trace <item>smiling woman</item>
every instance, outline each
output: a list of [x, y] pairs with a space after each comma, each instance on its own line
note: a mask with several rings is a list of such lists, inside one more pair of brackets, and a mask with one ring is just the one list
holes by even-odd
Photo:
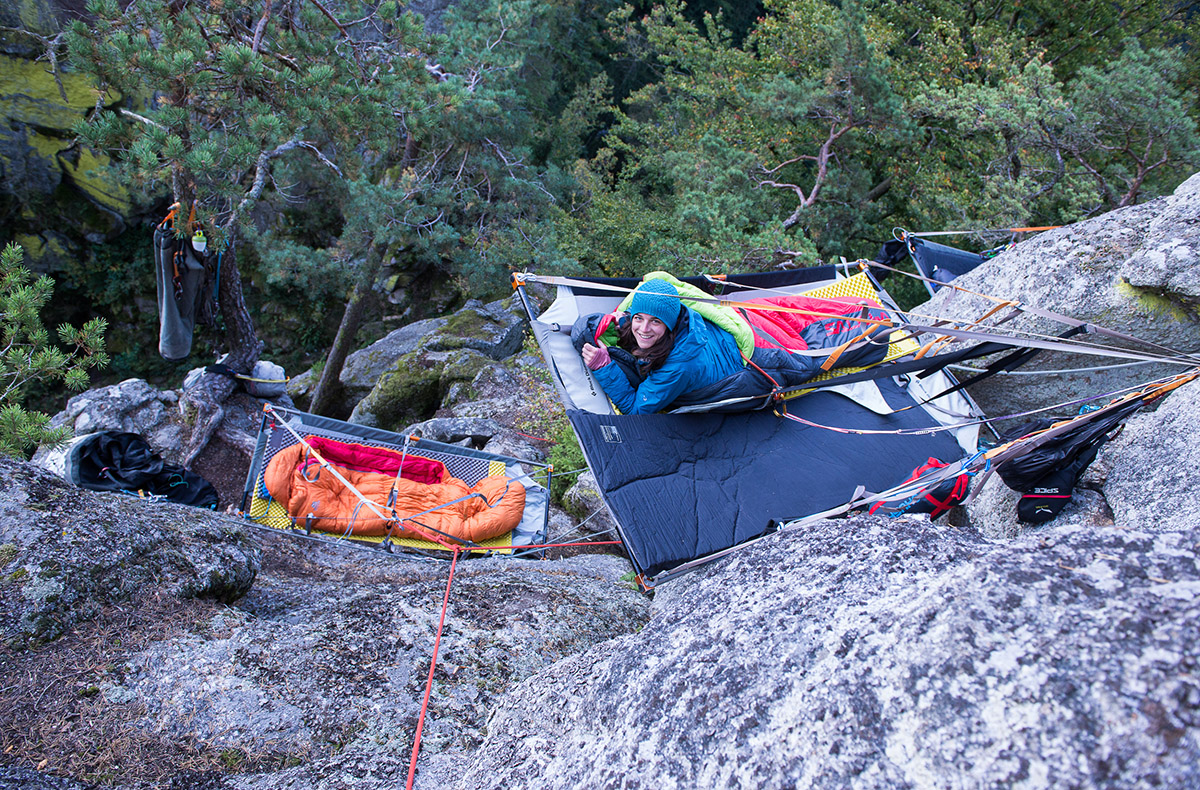
[[576, 315], [571, 330], [571, 342], [589, 372], [588, 378], [621, 414], [643, 414], [673, 409], [739, 411], [763, 408], [768, 402], [832, 370], [871, 366], [884, 360], [892, 344], [893, 318], [877, 299], [870, 297], [865, 274], [855, 275], [822, 295], [788, 294], [773, 288], [744, 290], [736, 300], [719, 300], [696, 285], [662, 272], [650, 272], [613, 312]]
[[[708, 386], [742, 369], [744, 362], [736, 341], [730, 333], [709, 322], [693, 309], [682, 304], [678, 291], [671, 283], [661, 279], [649, 279], [639, 285], [632, 295], [627, 313], [617, 319], [617, 346], [632, 357], [632, 365], [623, 370], [614, 361], [609, 348], [602, 344], [585, 343], [581, 350], [583, 360], [617, 407], [625, 414], [653, 413], [666, 407], [686, 392]], [[631, 366], [634, 373], [626, 374]]]

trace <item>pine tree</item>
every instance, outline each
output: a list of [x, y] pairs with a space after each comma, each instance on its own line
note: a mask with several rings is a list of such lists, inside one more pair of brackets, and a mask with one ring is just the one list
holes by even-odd
[[10, 243], [0, 254], [0, 454], [17, 456], [26, 454], [40, 444], [57, 445], [72, 437], [70, 426], [51, 427], [49, 415], [24, 409], [23, 399], [30, 386], [37, 382], [44, 384], [60, 382], [69, 390], [78, 391], [88, 386], [88, 369], [105, 367], [108, 363], [103, 337], [107, 322], [100, 318], [92, 319], [78, 329], [65, 324], [57, 328], [58, 339], [62, 346], [73, 350], [66, 351], [51, 342], [49, 333], [42, 324], [40, 314], [53, 292], [53, 281], [46, 275], [35, 279], [24, 265], [22, 247]]
[[[89, 142], [115, 153], [136, 183], [167, 185], [186, 216], [192, 206], [208, 239], [210, 268], [220, 253], [220, 307], [225, 325], [226, 364], [244, 373], [257, 358], [262, 346], [243, 295], [238, 248], [252, 247], [257, 261], [303, 294], [309, 276], [325, 266], [346, 285], [357, 283], [340, 335], [352, 341], [361, 299], [372, 287], [377, 264], [386, 259], [417, 270], [430, 267], [464, 280], [494, 280], [512, 261], [537, 255], [535, 227], [550, 197], [519, 146], [527, 131], [515, 87], [535, 2], [479, 4], [470, 19], [447, 13], [447, 35], [426, 35], [421, 19], [390, 3], [341, 2], [332, 10], [319, 3], [202, 2], [138, 0], [123, 10], [113, 0], [92, 0], [88, 7], [98, 21], [74, 24], [67, 39], [72, 61], [93, 74], [102, 93], [116, 91], [146, 104], [117, 114], [100, 112], [80, 132]], [[297, 243], [279, 223], [264, 222], [256, 208], [286, 209], [289, 200], [313, 200], [318, 195], [336, 210], [335, 234], [318, 248]], [[209, 375], [187, 392], [201, 420], [184, 460], [194, 459], [221, 418], [220, 404], [234, 386], [229, 379]], [[337, 345], [327, 366], [335, 377], [346, 346]]]

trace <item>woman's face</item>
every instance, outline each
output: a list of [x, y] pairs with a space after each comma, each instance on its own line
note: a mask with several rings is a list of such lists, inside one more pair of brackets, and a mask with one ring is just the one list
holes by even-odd
[[665, 324], [659, 319], [639, 312], [632, 317], [632, 332], [639, 349], [646, 350], [654, 346], [666, 333], [667, 329]]

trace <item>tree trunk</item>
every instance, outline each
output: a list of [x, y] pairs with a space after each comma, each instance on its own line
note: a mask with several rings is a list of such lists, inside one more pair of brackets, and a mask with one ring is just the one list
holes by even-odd
[[228, 355], [225, 364], [242, 373], [248, 373], [259, 359], [263, 346], [257, 335], [253, 320], [244, 299], [241, 276], [237, 261], [237, 248], [235, 238], [230, 243], [222, 258], [219, 276], [219, 300], [225, 323], [225, 338]]
[[[226, 365], [240, 373], [250, 373], [264, 346], [257, 336], [252, 319], [244, 299], [236, 254], [236, 244], [232, 241], [221, 256], [218, 286], [221, 311], [225, 324]], [[192, 432], [183, 460], [183, 465], [188, 468], [195, 462], [223, 421], [225, 414], [222, 404], [236, 388], [236, 380], [221, 374], [206, 372], [190, 387], [183, 392], [179, 402], [181, 412], [185, 418], [193, 420]]]
[[333, 344], [328, 354], [319, 380], [313, 393], [308, 410], [315, 414], [329, 416], [334, 402], [340, 393], [340, 375], [360, 324], [376, 277], [381, 267], [382, 256], [376, 252], [372, 244], [357, 280], [354, 290], [347, 303]]

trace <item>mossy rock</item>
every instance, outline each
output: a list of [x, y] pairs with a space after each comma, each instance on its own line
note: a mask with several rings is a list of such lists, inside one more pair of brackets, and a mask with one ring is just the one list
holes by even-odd
[[1133, 285], [1121, 278], [1116, 284], [1117, 294], [1136, 303], [1138, 309], [1151, 316], [1167, 317], [1179, 323], [1194, 323], [1200, 316], [1200, 311], [1195, 301], [1182, 294], [1174, 293], [1166, 293], [1160, 290]]
[[58, 160], [67, 179], [92, 202], [101, 207], [122, 216], [128, 216], [133, 209], [132, 199], [128, 190], [118, 181], [110, 158], [104, 154], [97, 155], [85, 147], [60, 154]]
[[429, 347], [434, 350], [447, 351], [470, 349], [483, 354], [494, 360], [504, 359], [520, 350], [524, 338], [525, 324], [521, 317], [510, 311], [511, 302], [496, 302], [486, 305], [473, 299], [462, 309], [451, 315], [436, 336], [430, 338]]
[[26, 142], [36, 156], [48, 163], [56, 162], [59, 155], [63, 152], [68, 150], [74, 145], [74, 141], [67, 138], [39, 133], [34, 127], [26, 127]]
[[[8, 0], [0, 10], [0, 27], [19, 28], [46, 36], [54, 36], [61, 28], [56, 6], [46, 0]], [[21, 46], [27, 47], [31, 54], [40, 51], [40, 46], [32, 38], [7, 31], [2, 40], [8, 45], [11, 41], [12, 46], [6, 46], [4, 50], [11, 52]]]
[[350, 421], [390, 430], [394, 430], [414, 421], [422, 419], [437, 408], [441, 393], [441, 378], [445, 361], [419, 350], [403, 355], [388, 372], [381, 376], [374, 389], [355, 407]]
[[[0, 112], [10, 120], [31, 125], [43, 130], [61, 130], [65, 137], [73, 125], [95, 106], [97, 91], [88, 76], [72, 72], [59, 72], [59, 78], [63, 89], [61, 93], [53, 75], [49, 72], [45, 63], [0, 54]], [[110, 92], [106, 96], [110, 105], [121, 99], [120, 95]]]
[[468, 349], [463, 349], [462, 351], [454, 354], [446, 361], [440, 378], [443, 392], [456, 382], [472, 382], [480, 371], [494, 363], [490, 358], [478, 352]]

